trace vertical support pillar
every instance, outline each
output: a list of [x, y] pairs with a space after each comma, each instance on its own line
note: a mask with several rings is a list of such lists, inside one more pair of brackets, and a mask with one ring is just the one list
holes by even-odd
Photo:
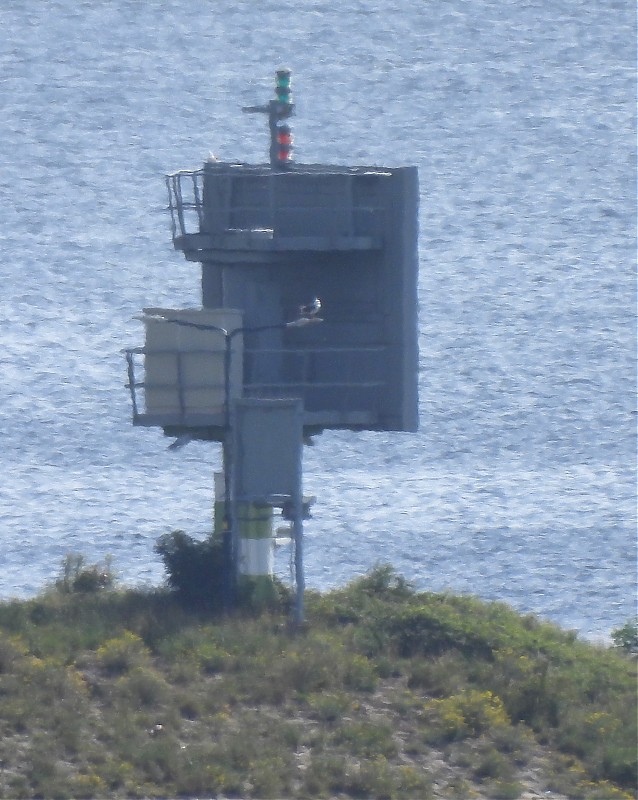
[[236, 548], [237, 534], [235, 516], [235, 475], [234, 452], [235, 444], [233, 440], [234, 420], [234, 406], [231, 402], [232, 331], [225, 336], [224, 363], [224, 390], [225, 426], [223, 444], [224, 490], [223, 556], [224, 570], [224, 604], [226, 612], [234, 609], [236, 602], [237, 571]]
[[224, 501], [225, 493], [225, 481], [223, 472], [214, 472], [214, 507], [213, 530], [213, 540], [222, 542], [224, 527], [224, 519], [225, 505]]
[[301, 486], [293, 498], [293, 529], [295, 574], [296, 594], [295, 600], [294, 619], [295, 624], [300, 625], [304, 622], [304, 602], [305, 584], [303, 554], [303, 505], [302, 501]]
[[275, 592], [273, 579], [274, 571], [273, 530], [273, 511], [271, 506], [245, 502], [239, 502], [236, 507], [235, 522], [238, 536], [237, 543], [238, 593], [256, 605], [272, 600]]
[[[232, 517], [236, 535], [236, 550], [237, 588], [240, 595], [258, 605], [270, 601], [274, 595], [273, 508], [269, 506], [247, 502], [240, 502], [235, 505]], [[215, 491], [213, 537], [218, 541], [223, 541], [226, 521], [225, 512], [225, 482], [224, 473], [215, 472]]]
[[[264, 585], [263, 574], [272, 573], [272, 516], [267, 521], [262, 518], [255, 519], [255, 510], [263, 511], [263, 505], [269, 503], [268, 498], [282, 497], [291, 499], [296, 555], [297, 606], [295, 612], [295, 622], [303, 621], [303, 574], [302, 527], [303, 505], [301, 479], [302, 468], [301, 459], [302, 451], [303, 407], [300, 399], [266, 399], [244, 398], [233, 403], [233, 474], [232, 497], [237, 501], [236, 518], [240, 532], [239, 559], [241, 566], [241, 580], [257, 578]], [[271, 576], [270, 585], [274, 590], [274, 583]]]

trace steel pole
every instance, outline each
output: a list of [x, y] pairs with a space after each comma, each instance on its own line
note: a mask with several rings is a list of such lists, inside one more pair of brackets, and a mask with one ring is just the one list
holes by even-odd
[[235, 604], [235, 571], [233, 518], [232, 509], [232, 444], [231, 440], [232, 426], [230, 403], [231, 398], [230, 383], [232, 334], [224, 331], [224, 428], [223, 451], [224, 491], [224, 514], [222, 543], [223, 553], [223, 603], [225, 611], [231, 611]]
[[304, 621], [304, 601], [305, 585], [303, 555], [303, 522], [302, 524], [303, 512], [301, 490], [299, 486], [296, 491], [296, 495], [293, 499], [293, 536], [295, 552], [295, 574], [296, 592], [294, 614], [294, 621], [296, 625], [301, 626]]

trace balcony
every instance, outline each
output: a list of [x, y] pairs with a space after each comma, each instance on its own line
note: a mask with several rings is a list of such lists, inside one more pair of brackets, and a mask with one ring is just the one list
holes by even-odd
[[[380, 366], [387, 355], [383, 346], [317, 346], [304, 341], [297, 345], [285, 341], [287, 332], [273, 331], [277, 341], [241, 327], [241, 312], [230, 309], [207, 309], [173, 310], [145, 309], [146, 338], [144, 346], [125, 349], [134, 425], [162, 427], [171, 431], [187, 431], [202, 438], [220, 440], [226, 423], [226, 398], [300, 398], [303, 404], [304, 426], [308, 429], [338, 428], [371, 429], [379, 427], [384, 387]], [[154, 316], [160, 310], [167, 318]]]
[[382, 237], [383, 193], [379, 186], [390, 174], [381, 170], [358, 168], [336, 168], [326, 174], [306, 165], [285, 173], [273, 172], [270, 168], [212, 162], [200, 170], [176, 172], [166, 177], [174, 246], [192, 260], [207, 252], [245, 252], [276, 253], [300, 251], [344, 251], [377, 250], [383, 247]]

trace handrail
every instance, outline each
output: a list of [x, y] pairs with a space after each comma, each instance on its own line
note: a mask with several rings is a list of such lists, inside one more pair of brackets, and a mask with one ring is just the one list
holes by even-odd
[[[179, 229], [181, 235], [186, 235], [200, 231], [190, 231], [186, 223], [185, 210], [196, 210], [200, 230], [203, 223], [204, 216], [203, 201], [203, 169], [196, 170], [182, 170], [166, 175], [165, 180], [168, 193], [168, 209], [171, 215], [172, 237], [175, 241]], [[184, 200], [182, 188], [182, 178], [190, 177], [192, 184], [192, 194], [187, 195], [193, 200]]]
[[[269, 379], [254, 381], [249, 374], [242, 386], [242, 394], [247, 397], [270, 397], [275, 391], [278, 395], [307, 397], [316, 391], [335, 390], [335, 411], [343, 410], [345, 398], [353, 390], [368, 389], [373, 395], [385, 385], [384, 380], [358, 379], [350, 371], [344, 370], [348, 377], [341, 380], [317, 380], [309, 378], [309, 365], [314, 355], [325, 354], [344, 359], [344, 364], [363, 353], [383, 352], [385, 346], [360, 346], [300, 348], [287, 347], [277, 348], [252, 348], [244, 350], [244, 357], [272, 354], [300, 356], [301, 362], [295, 376], [273, 376]], [[135, 364], [135, 356], [142, 357], [146, 355], [145, 347], [136, 347], [123, 350], [126, 357], [128, 380], [126, 387], [130, 390], [134, 422], [143, 417], [144, 413], [140, 411], [137, 389], [171, 389], [175, 391], [180, 416], [185, 418], [188, 414], [185, 391], [207, 390], [211, 391], [224, 389], [223, 375], [220, 382], [190, 383], [186, 386], [182, 376], [182, 361], [184, 356], [210, 354], [211, 350], [195, 350], [181, 353], [175, 349], [153, 350], [153, 355], [173, 355], [177, 357], [177, 380], [147, 383], [145, 372], [143, 381], [137, 378], [136, 369], [145, 369], [144, 365]], [[343, 397], [339, 397], [339, 390], [343, 390]]]
[[[174, 241], [180, 237], [205, 232], [204, 185], [205, 168], [192, 170], [182, 170], [166, 175], [165, 180], [168, 193], [168, 210], [171, 215], [171, 223], [172, 237]], [[354, 204], [350, 190], [347, 207], [352, 215], [357, 210], [382, 211], [381, 206], [368, 202]], [[257, 226], [256, 230], [272, 229], [274, 215], [272, 192], [270, 192], [268, 208], [264, 208], [264, 225]], [[262, 208], [261, 204], [253, 205], [249, 203], [230, 203], [228, 209], [230, 213], [252, 212], [256, 209]], [[280, 199], [277, 209], [279, 214], [285, 216], [285, 212], [298, 210], [297, 205], [286, 206], [284, 197]], [[186, 212], [196, 212], [197, 230], [192, 230]], [[191, 185], [186, 190], [182, 182], [188, 179]]]

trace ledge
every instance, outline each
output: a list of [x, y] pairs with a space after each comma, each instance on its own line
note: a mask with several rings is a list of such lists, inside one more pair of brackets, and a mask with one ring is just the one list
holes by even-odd
[[289, 251], [354, 251], [377, 250], [382, 248], [382, 241], [379, 237], [365, 236], [275, 236], [271, 230], [237, 230], [213, 235], [209, 234], [187, 234], [173, 238], [174, 249], [189, 253], [215, 251], [282, 252]]
[[[144, 427], [160, 427], [185, 432], [192, 431], [195, 438], [208, 429], [216, 429], [223, 430], [225, 422], [224, 414], [220, 412], [215, 414], [189, 412], [183, 413], [166, 411], [168, 412], [139, 413], [133, 417], [133, 425]], [[303, 426], [322, 428], [344, 427], [365, 428], [372, 425], [374, 430], [379, 424], [379, 418], [377, 414], [366, 410], [345, 412], [335, 411], [311, 411], [305, 410], [303, 414]], [[203, 434], [200, 438], [209, 438]]]

